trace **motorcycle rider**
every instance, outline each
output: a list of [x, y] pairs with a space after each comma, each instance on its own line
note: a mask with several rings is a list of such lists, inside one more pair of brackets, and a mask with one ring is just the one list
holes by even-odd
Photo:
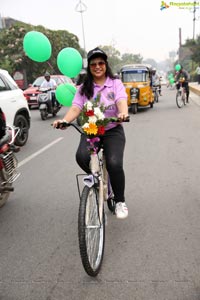
[[40, 88], [47, 88], [51, 90], [52, 103], [54, 107], [56, 105], [58, 106], [59, 104], [55, 96], [55, 90], [57, 86], [56, 82], [55, 80], [51, 78], [51, 76], [49, 72], [45, 72], [44, 76], [44, 80], [41, 85]]
[[157, 73], [156, 75], [156, 68], [153, 68], [151, 74], [151, 86], [158, 86], [158, 91], [160, 96], [162, 96], [161, 92], [161, 88], [160, 77]]

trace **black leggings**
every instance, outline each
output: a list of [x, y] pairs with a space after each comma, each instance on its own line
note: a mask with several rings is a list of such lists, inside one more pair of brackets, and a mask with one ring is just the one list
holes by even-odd
[[[125, 184], [125, 176], [123, 168], [123, 157], [125, 145], [126, 140], [125, 139], [124, 128], [120, 125], [114, 128], [106, 131], [105, 135], [100, 137], [100, 142], [97, 143], [97, 148], [101, 142], [103, 145], [106, 162], [107, 171], [108, 171], [115, 199], [115, 202], [124, 202], [125, 200], [124, 196]], [[88, 144], [86, 135], [81, 135], [80, 143], [76, 154], [76, 158], [77, 162], [82, 169], [87, 173], [91, 173], [89, 168], [90, 156], [88, 149]]]

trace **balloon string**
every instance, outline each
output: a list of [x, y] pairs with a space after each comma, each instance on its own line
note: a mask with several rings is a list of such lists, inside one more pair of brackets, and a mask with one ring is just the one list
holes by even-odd
[[49, 62], [48, 60], [47, 63], [54, 72], [55, 72], [54, 68], [53, 67]]
[[[53, 71], [55, 74], [55, 71], [53, 67], [48, 60], [47, 63]], [[60, 76], [61, 77], [59, 77], [62, 82], [65, 83], [64, 79]]]

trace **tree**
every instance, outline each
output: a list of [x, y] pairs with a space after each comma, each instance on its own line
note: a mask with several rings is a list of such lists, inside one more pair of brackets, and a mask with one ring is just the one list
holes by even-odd
[[200, 34], [195, 40], [191, 39], [187, 39], [185, 45], [182, 46], [184, 47], [188, 47], [191, 51], [192, 52], [191, 57], [192, 60], [197, 63], [200, 63]]
[[[44, 73], [48, 69], [51, 73], [58, 74], [60, 73], [57, 66], [57, 55], [63, 48], [68, 47], [72, 47], [78, 50], [82, 56], [84, 50], [80, 48], [78, 37], [75, 35], [64, 30], [55, 31], [47, 29], [42, 26], [34, 26], [17, 21], [9, 28], [5, 28], [0, 31], [0, 42], [1, 46], [0, 55], [0, 67], [8, 70], [12, 74], [18, 70], [25, 70], [27, 78], [29, 83], [34, 81], [33, 80], [37, 77]], [[26, 33], [33, 30], [41, 32], [46, 35], [50, 42], [52, 47], [52, 53], [51, 57], [48, 62], [41, 63], [33, 61], [26, 56], [23, 49], [23, 39]]]
[[[8, 70], [11, 75], [16, 71], [25, 71], [28, 81], [28, 83], [32, 83], [34, 79], [43, 74], [47, 70], [53, 74], [59, 74], [57, 63], [57, 56], [60, 51], [64, 48], [69, 47], [75, 48], [84, 58], [85, 56], [84, 49], [80, 47], [79, 40], [77, 36], [65, 30], [59, 30], [55, 31], [47, 29], [42, 26], [34, 26], [21, 22], [13, 20], [11, 27], [0, 30], [0, 42], [1, 46], [0, 55], [0, 67]], [[23, 46], [23, 40], [26, 33], [33, 30], [41, 32], [48, 38], [51, 44], [52, 48], [52, 54], [50, 59], [46, 62], [41, 63], [33, 61], [24, 53]], [[126, 53], [121, 56], [120, 52], [117, 49], [110, 45], [105, 45], [103, 46], [98, 46], [101, 48], [107, 53], [109, 63], [112, 69], [113, 73], [118, 73], [123, 65], [128, 64], [138, 63], [142, 63], [143, 57], [139, 54]]]
[[122, 65], [131, 64], [142, 63], [143, 58], [140, 54], [124, 53], [121, 58], [121, 63]]

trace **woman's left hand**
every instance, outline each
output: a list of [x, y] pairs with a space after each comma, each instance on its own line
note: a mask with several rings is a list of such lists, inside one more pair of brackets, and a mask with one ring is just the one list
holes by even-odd
[[121, 121], [124, 121], [128, 119], [129, 117], [129, 115], [125, 113], [120, 113], [119, 112], [118, 117]]

